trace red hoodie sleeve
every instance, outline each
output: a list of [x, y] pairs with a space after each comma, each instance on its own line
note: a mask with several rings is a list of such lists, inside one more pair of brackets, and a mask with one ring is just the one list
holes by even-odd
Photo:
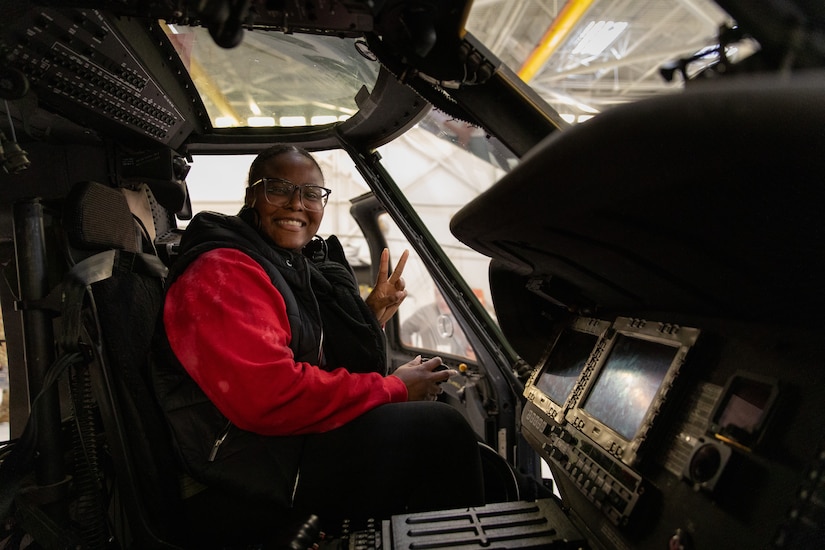
[[341, 368], [328, 372], [308, 363], [295, 361], [289, 345], [291, 334], [284, 300], [261, 266], [240, 251], [225, 248], [212, 250], [198, 257], [168, 289], [164, 306], [163, 321], [172, 350], [190, 375], [225, 416], [242, 429], [266, 435], [285, 435], [323, 432], [339, 427], [378, 405], [408, 400], [406, 386], [399, 378], [372, 373], [351, 373]]

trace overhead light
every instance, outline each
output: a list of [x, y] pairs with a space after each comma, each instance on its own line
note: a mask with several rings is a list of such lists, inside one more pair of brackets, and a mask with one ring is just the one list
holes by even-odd
[[575, 115], [571, 113], [560, 113], [560, 117], [566, 122], [570, 124], [574, 123], [576, 120], [576, 115]]
[[332, 123], [338, 121], [338, 117], [334, 115], [317, 115], [311, 117], [310, 121], [312, 125], [319, 125]]
[[279, 123], [281, 127], [299, 126], [305, 126], [307, 123], [306, 117], [302, 116], [283, 116], [279, 118]]
[[579, 36], [576, 44], [572, 51], [573, 54], [579, 54], [595, 56], [601, 53], [617, 39], [618, 37], [628, 26], [628, 22], [600, 21], [591, 21], [585, 28]]
[[250, 99], [249, 102], [249, 108], [253, 115], [258, 116], [262, 114], [262, 111], [254, 100]]
[[219, 116], [221, 117], [216, 117], [214, 122], [214, 126], [220, 128], [232, 127], [237, 125], [237, 121], [234, 117], [230, 116]]
[[247, 117], [247, 125], [251, 127], [268, 127], [275, 126], [275, 117], [258, 116], [253, 117]]

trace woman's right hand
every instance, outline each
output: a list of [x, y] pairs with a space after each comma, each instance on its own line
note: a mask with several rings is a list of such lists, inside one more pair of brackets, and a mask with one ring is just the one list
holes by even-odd
[[442, 365], [441, 358], [435, 357], [423, 362], [420, 355], [411, 361], [397, 368], [392, 375], [401, 379], [406, 385], [408, 392], [408, 401], [435, 401], [442, 390], [439, 384], [445, 381], [458, 372], [452, 369], [434, 370]]

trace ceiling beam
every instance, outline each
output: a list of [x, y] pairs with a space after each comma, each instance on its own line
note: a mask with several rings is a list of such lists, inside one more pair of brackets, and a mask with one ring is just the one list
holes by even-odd
[[593, 4], [594, 0], [569, 0], [556, 17], [538, 44], [519, 70], [517, 75], [525, 82], [529, 82], [543, 66], [549, 58], [564, 41]]

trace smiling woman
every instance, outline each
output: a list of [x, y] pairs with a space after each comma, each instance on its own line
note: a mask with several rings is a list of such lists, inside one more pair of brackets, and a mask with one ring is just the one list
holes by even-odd
[[[250, 216], [254, 213], [255, 223], [260, 231], [268, 236], [276, 245], [289, 250], [301, 250], [316, 234], [320, 226], [329, 190], [323, 187], [324, 179], [319, 165], [309, 154], [291, 147], [273, 147], [259, 155], [250, 167], [249, 176], [250, 184], [246, 191], [245, 206], [251, 209]], [[311, 197], [316, 193], [315, 200], [304, 200], [309, 187]], [[289, 184], [290, 188], [284, 187], [283, 182]]]
[[[387, 374], [386, 346], [382, 326], [392, 317], [407, 294], [402, 276], [407, 255], [403, 253], [390, 275], [388, 251], [383, 252], [371, 293], [364, 300], [337, 238], [316, 239], [328, 194], [320, 167], [308, 152], [295, 146], [275, 145], [261, 152], [250, 167], [245, 206], [237, 217], [205, 212], [194, 217], [181, 239], [180, 254], [171, 269], [163, 310], [162, 337], [154, 355], [153, 383], [187, 470], [202, 483], [241, 498], [256, 498], [271, 506], [323, 513], [327, 518], [369, 518], [388, 508], [397, 512], [484, 503], [480, 452], [473, 429], [455, 409], [433, 401], [442, 391], [440, 384], [457, 372], [437, 369], [442, 360], [416, 358]], [[450, 482], [432, 479], [430, 465], [459, 457], [466, 474]]]

